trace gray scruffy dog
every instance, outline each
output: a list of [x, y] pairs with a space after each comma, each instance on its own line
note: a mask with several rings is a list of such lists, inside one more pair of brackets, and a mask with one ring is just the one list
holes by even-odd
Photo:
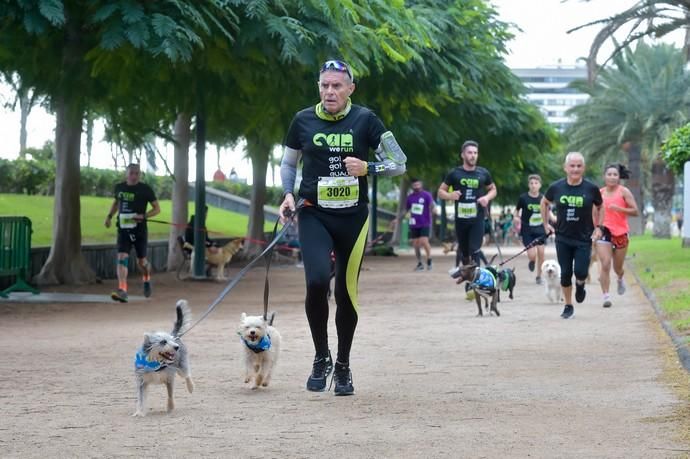
[[145, 333], [143, 345], [137, 352], [135, 358], [135, 374], [137, 389], [137, 401], [136, 410], [133, 416], [145, 416], [145, 399], [149, 384], [165, 384], [168, 392], [167, 407], [168, 413], [174, 409], [174, 400], [173, 391], [176, 373], [185, 378], [188, 391], [192, 393], [194, 384], [191, 378], [187, 349], [180, 337], [189, 327], [191, 323], [191, 311], [186, 300], [179, 300], [176, 305], [176, 321], [170, 334], [163, 332]]

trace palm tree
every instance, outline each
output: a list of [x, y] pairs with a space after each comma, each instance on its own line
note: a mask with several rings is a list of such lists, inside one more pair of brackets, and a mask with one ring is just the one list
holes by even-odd
[[[613, 161], [621, 158], [621, 150], [627, 153], [632, 176], [628, 184], [640, 207], [644, 204], [641, 185], [646, 181], [643, 171], [651, 171], [652, 203], [655, 209], [655, 237], [670, 237], [670, 228], [662, 220], [670, 221], [670, 205], [673, 192], [673, 174], [663, 164], [659, 155], [660, 147], [673, 130], [686, 122], [690, 114], [690, 73], [686, 69], [684, 56], [681, 50], [667, 44], [651, 46], [641, 41], [634, 50], [627, 48], [613, 58], [614, 65], [602, 69], [593, 85], [583, 81], [573, 83], [577, 88], [591, 96], [585, 104], [572, 108], [570, 113], [576, 116], [576, 121], [567, 133], [571, 147], [582, 151], [593, 161]], [[632, 234], [640, 234], [643, 229], [640, 220], [632, 219], [631, 227]]]
[[[658, 38], [680, 29], [686, 30], [683, 48], [686, 61], [690, 61], [690, 0], [639, 0], [626, 10], [608, 17], [579, 26], [568, 31], [570, 33], [583, 28], [597, 25], [602, 27], [592, 43], [587, 61], [589, 82], [593, 82], [599, 69], [596, 61], [600, 49], [608, 41], [612, 39], [615, 43], [615, 48], [604, 64], [626, 48], [637, 41], [649, 36]], [[619, 44], [613, 36], [622, 28], [629, 27], [626, 37]]]

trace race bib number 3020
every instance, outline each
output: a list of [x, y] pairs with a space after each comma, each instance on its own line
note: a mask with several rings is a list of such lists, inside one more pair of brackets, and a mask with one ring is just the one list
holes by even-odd
[[325, 208], [346, 208], [356, 206], [359, 200], [359, 182], [357, 177], [351, 177], [319, 177], [318, 184], [318, 206]]

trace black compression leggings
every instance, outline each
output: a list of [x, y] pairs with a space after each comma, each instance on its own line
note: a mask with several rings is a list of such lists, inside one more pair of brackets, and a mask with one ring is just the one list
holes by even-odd
[[338, 346], [337, 361], [349, 364], [349, 357], [358, 318], [358, 278], [367, 238], [369, 224], [367, 205], [362, 205], [356, 212], [343, 215], [333, 215], [312, 207], [303, 208], [299, 216], [299, 235], [306, 280], [306, 290], [305, 308], [317, 357], [328, 355], [328, 341], [327, 326], [329, 314], [328, 296], [331, 266], [330, 251], [335, 252], [335, 283], [334, 294], [337, 307], [336, 312], [336, 325], [338, 337]]
[[455, 223], [455, 228], [458, 245], [456, 260], [456, 265], [459, 265], [461, 255], [462, 261], [464, 265], [469, 264], [471, 258], [479, 266], [479, 256], [478, 251], [481, 249], [484, 231], [484, 223], [482, 219], [473, 219], [469, 220], [456, 218]]
[[561, 278], [560, 282], [562, 287], [568, 287], [572, 285], [572, 278], [574, 272], [576, 280], [581, 282], [579, 283], [583, 283], [587, 280], [591, 253], [591, 244], [583, 244], [577, 245], [557, 240], [556, 243], [557, 258], [561, 269]]

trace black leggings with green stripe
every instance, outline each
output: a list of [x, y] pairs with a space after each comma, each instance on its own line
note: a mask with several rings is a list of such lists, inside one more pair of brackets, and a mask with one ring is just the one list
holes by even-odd
[[368, 226], [368, 209], [366, 205], [361, 205], [354, 213], [335, 214], [320, 210], [315, 207], [304, 207], [299, 214], [299, 235], [306, 280], [306, 291], [305, 308], [317, 357], [328, 355], [328, 341], [327, 326], [329, 315], [328, 293], [330, 280], [331, 263], [330, 254], [332, 249], [335, 254], [335, 281], [334, 294], [337, 307], [335, 320], [338, 337], [337, 361], [349, 364], [349, 357], [358, 318], [358, 278], [367, 238]]

